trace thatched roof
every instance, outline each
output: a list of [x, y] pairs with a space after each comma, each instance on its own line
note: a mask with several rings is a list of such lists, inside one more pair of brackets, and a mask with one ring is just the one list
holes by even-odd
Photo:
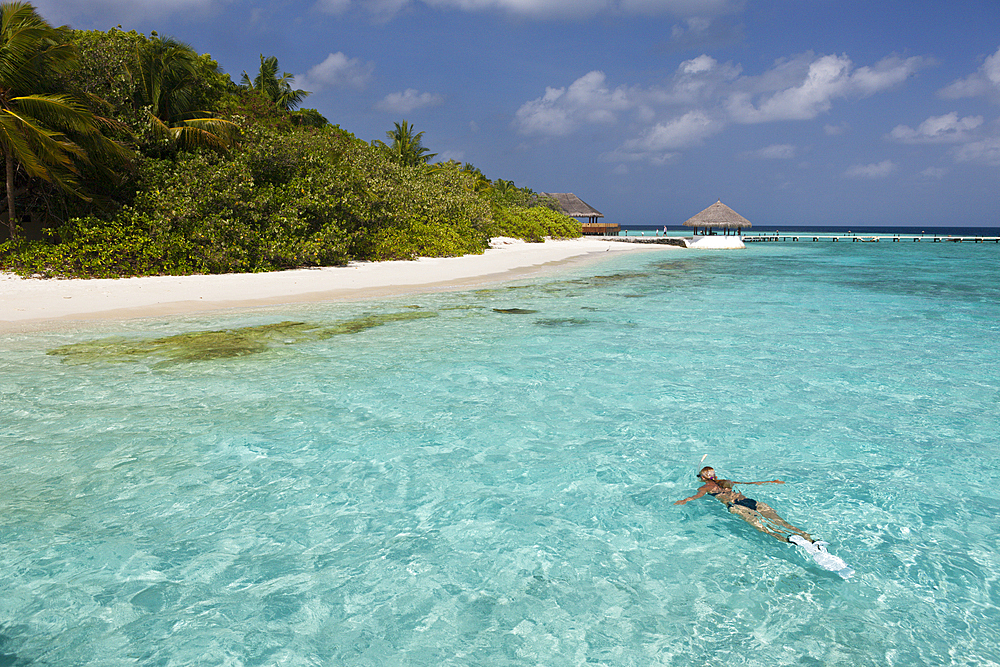
[[749, 221], [724, 204], [720, 200], [684, 222], [683, 226], [713, 228], [748, 228], [753, 227]]
[[570, 193], [539, 193], [539, 196], [551, 198], [557, 202], [565, 215], [578, 218], [604, 218], [603, 214], [587, 204], [574, 194]]

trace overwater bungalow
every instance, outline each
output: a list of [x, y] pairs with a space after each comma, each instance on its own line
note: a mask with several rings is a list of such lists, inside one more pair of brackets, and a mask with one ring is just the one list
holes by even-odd
[[693, 233], [696, 237], [700, 230], [704, 230], [704, 235], [714, 234], [716, 229], [723, 229], [726, 236], [734, 230], [736, 235], [741, 235], [743, 229], [752, 228], [752, 223], [719, 200], [683, 223], [683, 225], [694, 228]]
[[559, 204], [562, 213], [568, 216], [580, 219], [586, 218], [586, 222], [581, 221], [583, 235], [620, 235], [620, 225], [616, 223], [597, 222], [599, 218], [604, 218], [603, 214], [583, 201], [573, 193], [539, 193], [540, 196], [551, 198]]

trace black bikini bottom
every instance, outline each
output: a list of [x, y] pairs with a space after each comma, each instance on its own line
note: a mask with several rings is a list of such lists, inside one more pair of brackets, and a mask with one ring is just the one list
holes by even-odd
[[739, 505], [747, 508], [754, 511], [757, 511], [757, 501], [749, 498], [743, 498], [732, 501], [731, 505]]

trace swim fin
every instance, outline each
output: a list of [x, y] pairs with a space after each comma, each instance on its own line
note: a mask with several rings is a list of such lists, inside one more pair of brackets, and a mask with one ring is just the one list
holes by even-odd
[[826, 549], [827, 542], [818, 541], [816, 542], [811, 542], [799, 535], [793, 535], [788, 538], [790, 542], [803, 548], [821, 568], [830, 571], [835, 572], [844, 579], [848, 579], [856, 572], [840, 558], [829, 553]]

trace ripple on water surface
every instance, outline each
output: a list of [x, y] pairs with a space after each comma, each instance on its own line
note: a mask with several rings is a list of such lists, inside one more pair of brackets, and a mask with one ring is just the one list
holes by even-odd
[[[13, 664], [546, 664], [777, 665], [996, 664], [1000, 652], [996, 480], [998, 278], [995, 256], [903, 243], [754, 248], [735, 255], [637, 254], [542, 282], [378, 303], [302, 307], [220, 317], [123, 323], [117, 332], [89, 330], [11, 338], [0, 368], [2, 579], [0, 583], [0, 663]], [[749, 488], [786, 518], [820, 536], [859, 572], [849, 583], [819, 568], [796, 549], [761, 535], [708, 499], [674, 507], [697, 487], [694, 473], [704, 458], [733, 479], [784, 479], [787, 484]]]

